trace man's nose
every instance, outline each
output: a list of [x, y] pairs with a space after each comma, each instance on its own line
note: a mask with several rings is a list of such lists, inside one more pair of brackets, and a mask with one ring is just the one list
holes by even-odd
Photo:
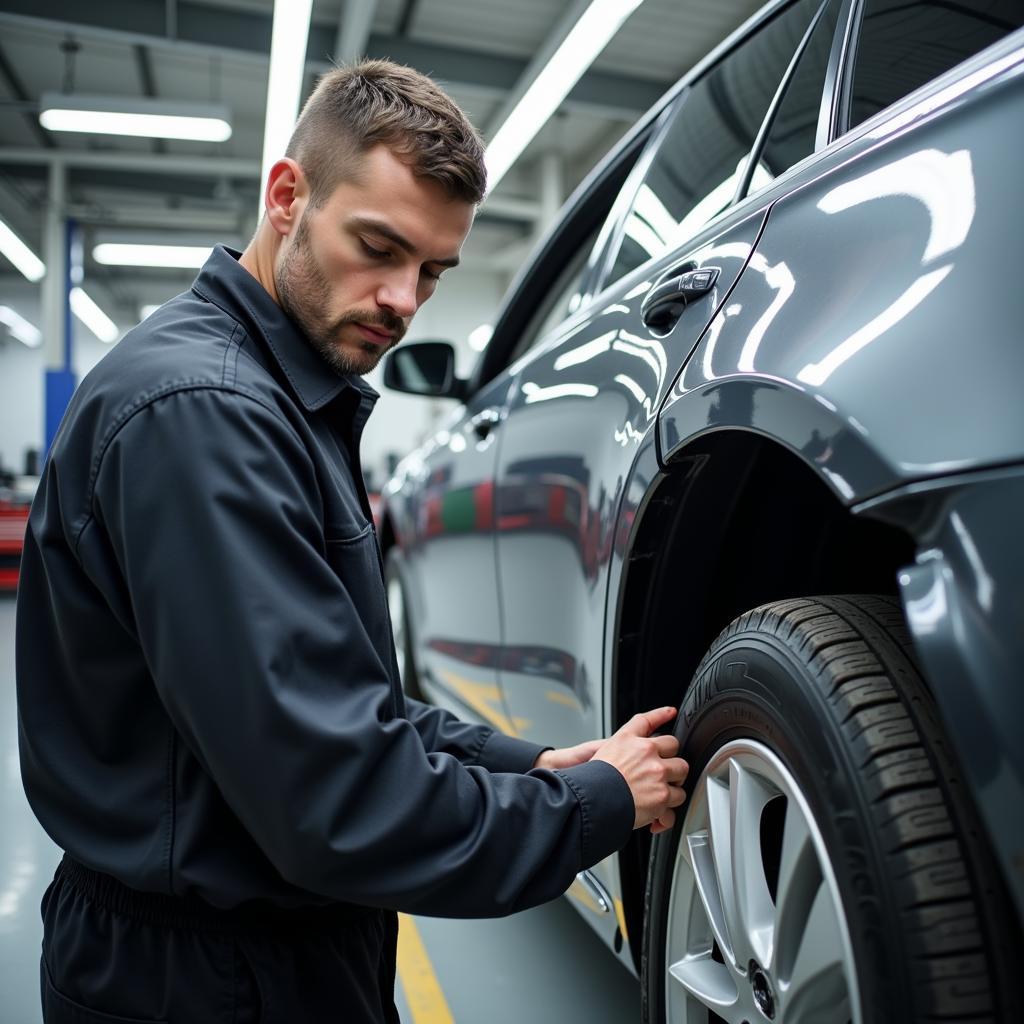
[[403, 319], [411, 318], [418, 307], [417, 289], [418, 285], [418, 276], [414, 274], [391, 275], [381, 286], [378, 292], [378, 303]]

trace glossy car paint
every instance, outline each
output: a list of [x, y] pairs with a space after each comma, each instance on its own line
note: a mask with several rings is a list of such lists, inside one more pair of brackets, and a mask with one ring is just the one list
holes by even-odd
[[898, 574], [901, 594], [916, 647], [951, 738], [960, 753], [961, 764], [1020, 909], [1021, 878], [1024, 874], [1024, 818], [1019, 814], [1024, 790], [1024, 759], [1019, 734], [1024, 715], [1024, 689], [1020, 682], [1024, 651], [1024, 548], [1019, 537], [1024, 516], [1024, 468], [1018, 466], [931, 480], [906, 487], [860, 507], [861, 513], [885, 518], [909, 530], [919, 543], [916, 563]]
[[[608, 563], [616, 544], [625, 539], [616, 527], [623, 488], [639, 444], [654, 427], [658, 409], [678, 371], [751, 253], [763, 219], [756, 213], [727, 226], [708, 241], [651, 265], [639, 281], [631, 279], [606, 302], [532, 353], [516, 373], [500, 438], [496, 486], [499, 524], [510, 510], [516, 480], [540, 496], [559, 475], [574, 498], [573, 524], [539, 523], [530, 531], [497, 530], [497, 542], [505, 644], [543, 646], [564, 651], [577, 665], [572, 690], [545, 690], [527, 673], [501, 670], [501, 684], [512, 715], [523, 719], [525, 737], [567, 746], [598, 734], [602, 726], [601, 677]], [[711, 292], [686, 307], [671, 334], [663, 338], [643, 325], [639, 308], [654, 279], [680, 266], [717, 267], [719, 278]]]
[[[467, 710], [505, 732], [516, 733], [500, 696], [496, 661], [492, 655], [502, 642], [495, 561], [493, 490], [497, 432], [510, 382], [499, 378], [450, 416], [433, 438], [400, 466], [399, 476], [384, 490], [390, 524], [401, 544], [403, 577], [413, 625], [417, 668], [425, 692], [436, 702], [464, 715]], [[404, 500], [394, 498], [399, 481]]]
[[[1015, 183], [1024, 141], [1005, 126], [1021, 122], [1024, 42], [1020, 32], [824, 148], [719, 217], [685, 246], [599, 291], [604, 236], [591, 260], [590, 290], [580, 311], [456, 412], [426, 447], [408, 458], [386, 490], [387, 515], [410, 564], [419, 665], [430, 697], [512, 732], [560, 744], [608, 733], [619, 724], [617, 652], [627, 637], [626, 582], [653, 553], [636, 547], [646, 517], [659, 514], [659, 488], [695, 445], [715, 432], [754, 434], [793, 453], [853, 514], [899, 524], [915, 541], [918, 559], [900, 572], [899, 585], [920, 655], [1020, 913], [1024, 917], [1024, 833], [1009, 820], [1024, 797], [1024, 763], [1012, 729], [1022, 718], [1018, 667], [1024, 650], [1024, 597], [1018, 526], [1024, 519], [1024, 404], [1016, 397], [1024, 366], [1021, 338], [1024, 304], [1014, 256], [1024, 229]], [[639, 304], [663, 272], [688, 261], [722, 270], [713, 292], [687, 308], [670, 332], [653, 332], [640, 321]], [[619, 862], [613, 857], [593, 870], [613, 898], [614, 914], [576, 893], [591, 923], [631, 967]], [[465, 503], [468, 489], [476, 516], [437, 530], [437, 499]], [[824, 145], [843, 106], [827, 93], [823, 100]]]
[[[1018, 34], [983, 61], [973, 61], [935, 83], [924, 97], [885, 112], [824, 153], [772, 206], [754, 256], [675, 384], [658, 419], [663, 460], [677, 459], [694, 439], [711, 430], [752, 430], [788, 447], [825, 481], [843, 503], [884, 519], [885, 500], [862, 504], [914, 481], [1024, 461], [1023, 343], [1024, 300], [1015, 253], [1024, 225], [1021, 209], [1005, 202], [1015, 192], [1024, 139], [1004, 133], [1024, 104], [1024, 51]], [[1007, 806], [1024, 806], [1024, 757], [998, 726], [1009, 709], [1022, 707], [1018, 668], [1024, 647], [1020, 576], [1003, 576], [1001, 612], [973, 601], [977, 627], [999, 651], [985, 651], [952, 611], [968, 599], [946, 602], [950, 612], [934, 624], [912, 612], [911, 598], [948, 558], [961, 565], [959, 531], [947, 523], [935, 548], [909, 523], [925, 565], [909, 568], [903, 589], [910, 625], [928, 668], [946, 663], [933, 652], [944, 646], [956, 647], [984, 701], [944, 698], [938, 703], [961, 763], [977, 785], [979, 805], [1022, 916], [1024, 912], [1024, 831], [1008, 826]], [[1000, 518], [1016, 526], [1024, 520], [1020, 491], [1004, 490], [1002, 503], [988, 500], [978, 522], [998, 536]], [[978, 763], [978, 746], [1001, 752], [998, 783]], [[952, 515], [936, 493], [934, 516]], [[1006, 541], [1011, 563], [1021, 542]], [[972, 593], [970, 585], [951, 582], [957, 593]], [[989, 536], [976, 529], [975, 550]]]

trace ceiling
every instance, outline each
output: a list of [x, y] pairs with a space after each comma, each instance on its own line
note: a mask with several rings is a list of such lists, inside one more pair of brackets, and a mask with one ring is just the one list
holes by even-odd
[[[67, 164], [67, 212], [83, 227], [86, 281], [119, 322], [133, 323], [141, 303], [161, 301], [190, 282], [194, 272], [100, 267], [88, 255], [97, 240], [121, 240], [244, 243], [253, 230], [259, 197], [259, 178], [273, 0], [100, 0], [72, 5], [63, 0], [0, 0], [0, 216], [41, 256], [50, 164], [57, 158]], [[761, 5], [757, 0], [644, 0], [487, 200], [466, 250], [467, 257], [511, 274], [557, 206], [633, 121], [687, 70]], [[579, 0], [314, 0], [302, 98], [331, 63], [364, 54], [406, 62], [438, 79], [488, 139], [540, 62], [586, 5]], [[232, 111], [233, 137], [219, 144], [49, 133], [38, 124], [40, 94], [61, 91], [223, 104]], [[0, 256], [0, 288], [17, 274]]]

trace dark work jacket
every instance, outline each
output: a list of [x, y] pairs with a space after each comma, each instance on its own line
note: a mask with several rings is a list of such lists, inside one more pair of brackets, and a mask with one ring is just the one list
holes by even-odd
[[576, 873], [625, 844], [635, 813], [628, 788], [615, 767], [598, 761], [562, 771], [530, 770], [541, 748], [403, 697], [397, 676], [378, 545], [359, 468], [358, 439], [377, 395], [362, 380], [337, 376], [234, 254], [218, 246], [192, 286], [132, 330], [85, 379], [71, 402], [46, 464], [27, 530], [18, 599], [16, 659], [22, 774], [31, 807], [52, 839], [78, 861], [139, 890], [197, 896], [224, 909], [262, 899], [282, 908], [344, 902], [443, 916], [495, 916], [537, 904], [564, 892]]

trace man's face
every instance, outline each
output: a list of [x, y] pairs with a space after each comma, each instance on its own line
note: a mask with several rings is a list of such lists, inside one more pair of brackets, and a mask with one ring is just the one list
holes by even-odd
[[441, 274], [458, 262], [460, 250], [472, 224], [475, 206], [467, 201], [451, 198], [438, 183], [415, 176], [410, 166], [384, 146], [376, 146], [363, 155], [358, 182], [341, 182], [321, 209], [306, 204], [294, 232], [282, 242], [274, 272], [276, 290], [281, 306], [306, 334], [315, 348], [336, 371], [345, 374], [366, 374], [376, 366], [384, 354], [401, 340], [417, 308], [433, 294]]

